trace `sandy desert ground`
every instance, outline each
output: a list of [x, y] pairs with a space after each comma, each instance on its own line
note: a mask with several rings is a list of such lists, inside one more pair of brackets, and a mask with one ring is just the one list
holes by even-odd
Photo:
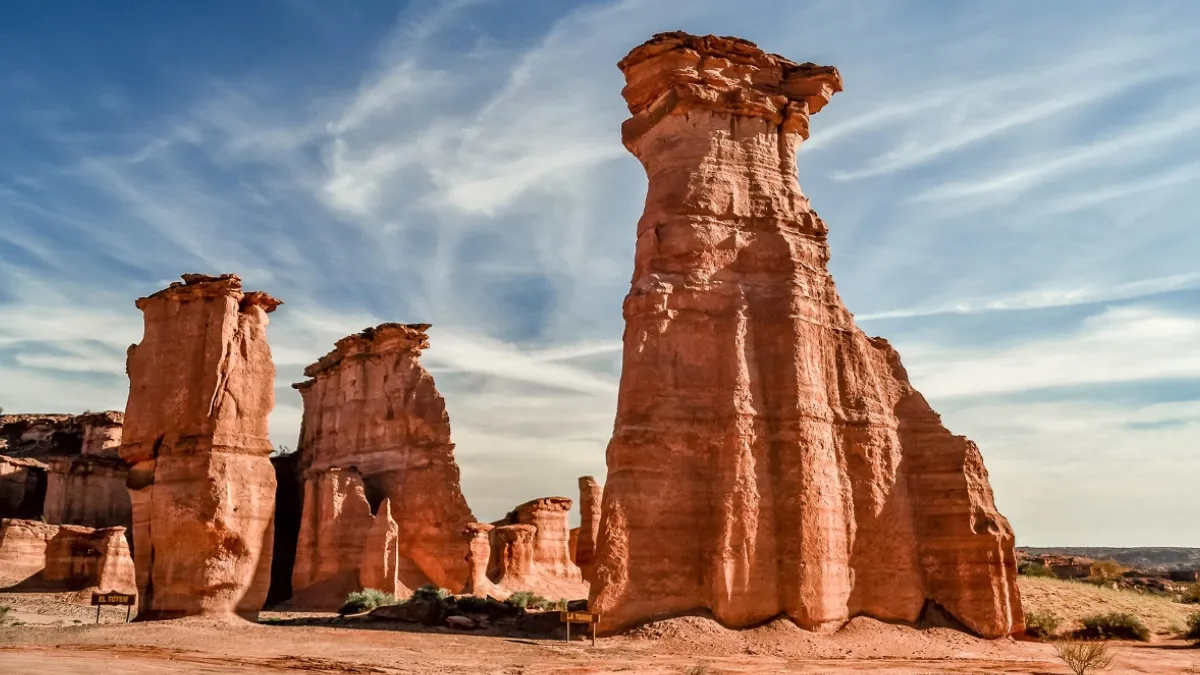
[[[598, 640], [598, 644], [463, 633], [442, 629], [408, 629], [393, 623], [364, 626], [258, 624], [197, 619], [125, 625], [123, 608], [106, 608], [100, 625], [93, 625], [95, 610], [52, 595], [0, 595], [0, 603], [12, 606], [7, 622], [25, 625], [0, 627], [0, 673], [261, 673], [284, 672], [388, 674], [516, 674], [587, 675], [603, 673], [712, 675], [742, 673], [890, 673], [913, 675], [928, 673], [1069, 673], [1047, 644], [1007, 639], [987, 642], [943, 627], [922, 630], [858, 618], [834, 635], [819, 637], [783, 620], [749, 631], [729, 631], [706, 619], [690, 616], [652, 624], [625, 636]], [[1151, 643], [1111, 643], [1117, 658], [1109, 673], [1200, 673], [1200, 650], [1166, 636], [1173, 612], [1187, 612], [1184, 606], [1129, 592], [1107, 592], [1082, 584], [1022, 578], [1022, 592], [1034, 606], [1053, 606], [1069, 621], [1076, 612], [1113, 610], [1132, 604], [1159, 633]], [[330, 615], [306, 615], [265, 612], [263, 621], [330, 620]]]

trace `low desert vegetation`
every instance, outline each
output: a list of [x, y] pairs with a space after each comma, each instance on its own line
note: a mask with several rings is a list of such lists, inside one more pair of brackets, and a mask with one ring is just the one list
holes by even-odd
[[[11, 607], [7, 605], [0, 605], [0, 622], [2, 622], [6, 619], [9, 612], [11, 611]], [[2, 412], [2, 408], [0, 408], [0, 412]]]
[[1076, 632], [1075, 637], [1085, 640], [1111, 640], [1109, 639], [1140, 641], [1148, 641], [1150, 637], [1150, 631], [1143, 621], [1133, 614], [1116, 612], [1085, 617], [1081, 620], [1082, 628]]
[[529, 591], [518, 591], [509, 596], [505, 602], [515, 607], [526, 609], [552, 610], [559, 609], [565, 609], [567, 604], [566, 600], [553, 601], [536, 594]]
[[[424, 600], [443, 600], [452, 595], [450, 591], [433, 584], [427, 584], [417, 589], [413, 592], [412, 598]], [[388, 604], [395, 604], [394, 600], [393, 602]]]
[[1025, 576], [1049, 578], [1053, 578], [1056, 576], [1050, 568], [1041, 563], [1033, 561], [1022, 561], [1018, 567], [1018, 574]]
[[1050, 609], [1037, 609], [1025, 613], [1026, 634], [1042, 639], [1053, 637], [1062, 623], [1062, 618]]
[[380, 606], [396, 604], [396, 600], [394, 596], [379, 590], [369, 588], [350, 593], [347, 597], [346, 602], [338, 609], [338, 614], [343, 615], [356, 614], [372, 610]]
[[1189, 616], [1187, 620], [1187, 626], [1181, 635], [1182, 638], [1193, 642], [1200, 646], [1200, 610]]
[[1111, 666], [1113, 658], [1104, 642], [1066, 639], [1054, 642], [1054, 647], [1057, 655], [1075, 675], [1085, 675], [1106, 669]]
[[1022, 600], [1027, 616], [1048, 610], [1061, 617], [1058, 634], [1068, 634], [1081, 627], [1081, 619], [1097, 614], [1126, 613], [1136, 616], [1155, 634], [1172, 637], [1178, 635], [1197, 606], [1181, 604], [1169, 596], [1144, 593], [1122, 588], [1115, 589], [1104, 586], [1065, 580], [1021, 576], [1018, 580]]
[[1200, 604], [1200, 582], [1196, 582], [1188, 586], [1181, 595], [1180, 602], [1188, 604]]

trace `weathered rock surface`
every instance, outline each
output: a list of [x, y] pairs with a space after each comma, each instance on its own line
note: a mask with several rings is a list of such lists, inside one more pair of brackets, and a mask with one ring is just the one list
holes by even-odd
[[239, 615], [253, 620], [266, 599], [270, 578], [276, 479], [269, 459], [268, 416], [274, 405], [274, 366], [266, 337], [267, 315], [281, 302], [261, 292], [244, 292], [238, 276], [183, 275], [183, 282], [136, 301], [146, 320], [142, 342], [130, 347], [127, 361], [130, 389], [120, 456], [132, 465], [128, 482], [133, 511], [133, 536], [140, 606], [139, 619], [158, 619], [194, 615]]
[[[459, 593], [468, 579], [467, 542], [462, 535], [466, 525], [474, 521], [460, 487], [444, 400], [435, 388], [433, 378], [419, 363], [419, 352], [428, 347], [427, 324], [404, 325], [387, 323], [341, 339], [332, 352], [304, 370], [310, 380], [294, 385], [302, 394], [305, 409], [298, 452], [307, 488], [293, 584], [295, 595], [309, 606], [332, 606], [334, 599], [330, 591], [307, 591], [307, 585], [323, 582], [324, 577], [307, 573], [319, 558], [326, 569], [358, 570], [363, 556], [354, 548], [331, 552], [315, 551], [308, 542], [343, 536], [320, 531], [335, 526], [308, 514], [309, 492], [334, 491], [315, 498], [314, 505], [341, 500], [348, 485], [322, 485], [326, 472], [353, 469], [362, 484], [362, 496], [353, 496], [357, 509], [353, 527], [362, 527], [385, 499], [396, 528], [397, 588], [409, 590], [430, 582]], [[345, 559], [335, 564], [322, 557], [341, 554]], [[383, 552], [369, 551], [367, 556], [383, 556]]]
[[470, 523], [464, 529], [463, 534], [468, 543], [467, 561], [468, 567], [468, 578], [463, 593], [479, 597], [491, 597], [501, 600], [505, 599], [509, 596], [510, 592], [495, 585], [488, 576], [488, 570], [491, 557], [491, 532], [495, 527], [487, 523]]
[[578, 567], [572, 562], [569, 547], [569, 526], [568, 519], [572, 500], [565, 497], [546, 497], [533, 500], [520, 505], [501, 520], [494, 522], [490, 533], [491, 547], [488, 576], [492, 582], [510, 592], [530, 591], [549, 599], [575, 599], [587, 596], [588, 588]]
[[404, 598], [430, 581], [412, 561], [399, 551], [399, 529], [390, 500], [386, 498], [372, 511], [362, 476], [354, 469], [332, 468], [312, 474], [307, 482], [295, 565], [292, 578], [294, 607], [313, 609], [337, 609], [351, 592], [365, 588], [373, 588]]
[[57, 525], [22, 519], [4, 519], [0, 524], [0, 587], [18, 586], [22, 590], [60, 591], [93, 589], [130, 593], [136, 592], [133, 565], [125, 535], [125, 528], [115, 527], [98, 529], [69, 525]]
[[595, 547], [599, 532], [603, 491], [600, 485], [590, 476], [582, 476], [578, 480], [580, 494], [580, 503], [581, 521], [574, 559], [586, 581], [592, 582], [591, 574], [595, 553]]
[[0, 417], [0, 517], [41, 518], [52, 524], [77, 524], [92, 527], [127, 526], [131, 523], [131, 505], [125, 486], [129, 467], [116, 453], [121, 439], [123, 414], [115, 411], [77, 415], [8, 415]]
[[836, 68], [789, 62], [740, 39], [668, 33], [635, 48], [619, 65], [628, 81], [623, 93], [633, 117], [623, 124], [623, 143], [644, 164], [649, 180], [645, 211], [638, 225], [633, 280], [625, 305], [624, 359], [614, 433], [607, 452], [607, 477], [591, 601], [608, 632], [669, 614], [708, 610], [727, 627], [752, 626], [785, 614], [806, 629], [832, 630], [858, 614], [912, 623], [931, 602], [981, 636], [1002, 636], [1022, 630], [1011, 527], [996, 509], [976, 444], [950, 433], [910, 383], [895, 351], [882, 339], [865, 337], [843, 306], [828, 272], [827, 229], [797, 186], [796, 150], [809, 133], [809, 115], [819, 111], [843, 85]]

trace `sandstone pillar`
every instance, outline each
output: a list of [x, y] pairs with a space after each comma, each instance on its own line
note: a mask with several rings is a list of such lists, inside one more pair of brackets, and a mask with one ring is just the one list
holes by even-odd
[[244, 292], [237, 276], [183, 275], [183, 282], [136, 301], [146, 320], [143, 340], [129, 349], [127, 365], [130, 385], [120, 456], [132, 465], [128, 482], [133, 511], [133, 536], [141, 619], [159, 619], [195, 615], [236, 614], [254, 620], [263, 603], [269, 586], [276, 482], [271, 463], [267, 421], [274, 404], [274, 367], [266, 337], [267, 317], [281, 302], [261, 292]]
[[618, 64], [627, 79], [623, 93], [632, 116], [622, 127], [623, 143], [643, 164], [650, 181], [643, 215], [638, 224], [633, 279], [625, 304], [624, 355], [615, 427], [607, 453], [608, 470], [590, 601], [609, 632], [661, 616], [707, 610], [728, 627], [752, 626], [784, 614], [806, 629], [831, 630], [858, 614], [911, 623], [929, 603], [940, 605], [976, 634], [995, 637], [1021, 630], [1022, 616], [1016, 588], [1012, 530], [996, 509], [977, 447], [949, 433], [909, 383], [894, 351], [882, 340], [868, 338], [855, 326], [828, 273], [827, 229], [798, 187], [796, 150], [809, 133], [809, 115], [818, 112], [843, 85], [836, 68], [791, 62], [739, 39], [668, 32], [635, 49]]
[[576, 547], [575, 562], [580, 568], [584, 579], [590, 582], [596, 543], [599, 532], [603, 491], [602, 487], [590, 476], [579, 477], [581, 523]]

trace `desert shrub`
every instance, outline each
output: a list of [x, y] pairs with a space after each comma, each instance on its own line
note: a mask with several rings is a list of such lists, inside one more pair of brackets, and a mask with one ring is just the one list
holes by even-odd
[[1200, 646], [1200, 611], [1190, 614], [1187, 620], [1187, 629], [1180, 634], [1183, 639], [1195, 642]]
[[505, 602], [516, 607], [527, 609], [537, 609], [546, 610], [558, 608], [559, 602], [549, 600], [541, 596], [529, 591], [518, 591], [509, 596]]
[[712, 666], [704, 661], [700, 663], [690, 667], [685, 670], [685, 675], [712, 675], [713, 673]]
[[376, 608], [380, 606], [396, 604], [396, 599], [390, 594], [374, 589], [369, 588], [350, 593], [347, 597], [346, 601], [338, 610], [338, 614], [343, 615], [362, 613]]
[[7, 615], [11, 610], [11, 607], [4, 605], [0, 605], [0, 622], [6, 619]]
[[1042, 638], [1047, 638], [1052, 637], [1062, 622], [1061, 618], [1049, 609], [1029, 611], [1025, 615], [1026, 633], [1031, 636]]
[[1113, 657], [1109, 654], [1107, 645], [1099, 641], [1062, 640], [1055, 642], [1054, 647], [1057, 655], [1075, 675], [1083, 675], [1108, 668], [1112, 664]]
[[1032, 561], [1023, 561], [1018, 566], [1018, 574], [1033, 577], [1038, 577], [1055, 578], [1055, 575], [1051, 569], [1040, 562]]
[[1137, 617], [1128, 613], [1113, 613], [1089, 616], [1081, 620], [1083, 628], [1076, 632], [1076, 637], [1086, 640], [1098, 640], [1119, 639], [1141, 641], [1148, 641], [1151, 633], [1144, 623]]
[[487, 613], [491, 606], [491, 602], [486, 598], [471, 596], [458, 597], [455, 603], [458, 610], [462, 612], [471, 613]]
[[1117, 562], [1110, 560], [1101, 560], [1093, 563], [1089, 569], [1089, 578], [1093, 580], [1102, 581], [1111, 581], [1120, 578], [1126, 569]]
[[447, 589], [441, 588], [434, 584], [427, 584], [415, 590], [412, 595], [412, 599], [421, 600], [443, 600], [452, 595]]
[[1181, 596], [1180, 601], [1184, 603], [1195, 604], [1200, 604], [1200, 582], [1196, 582], [1186, 587]]

